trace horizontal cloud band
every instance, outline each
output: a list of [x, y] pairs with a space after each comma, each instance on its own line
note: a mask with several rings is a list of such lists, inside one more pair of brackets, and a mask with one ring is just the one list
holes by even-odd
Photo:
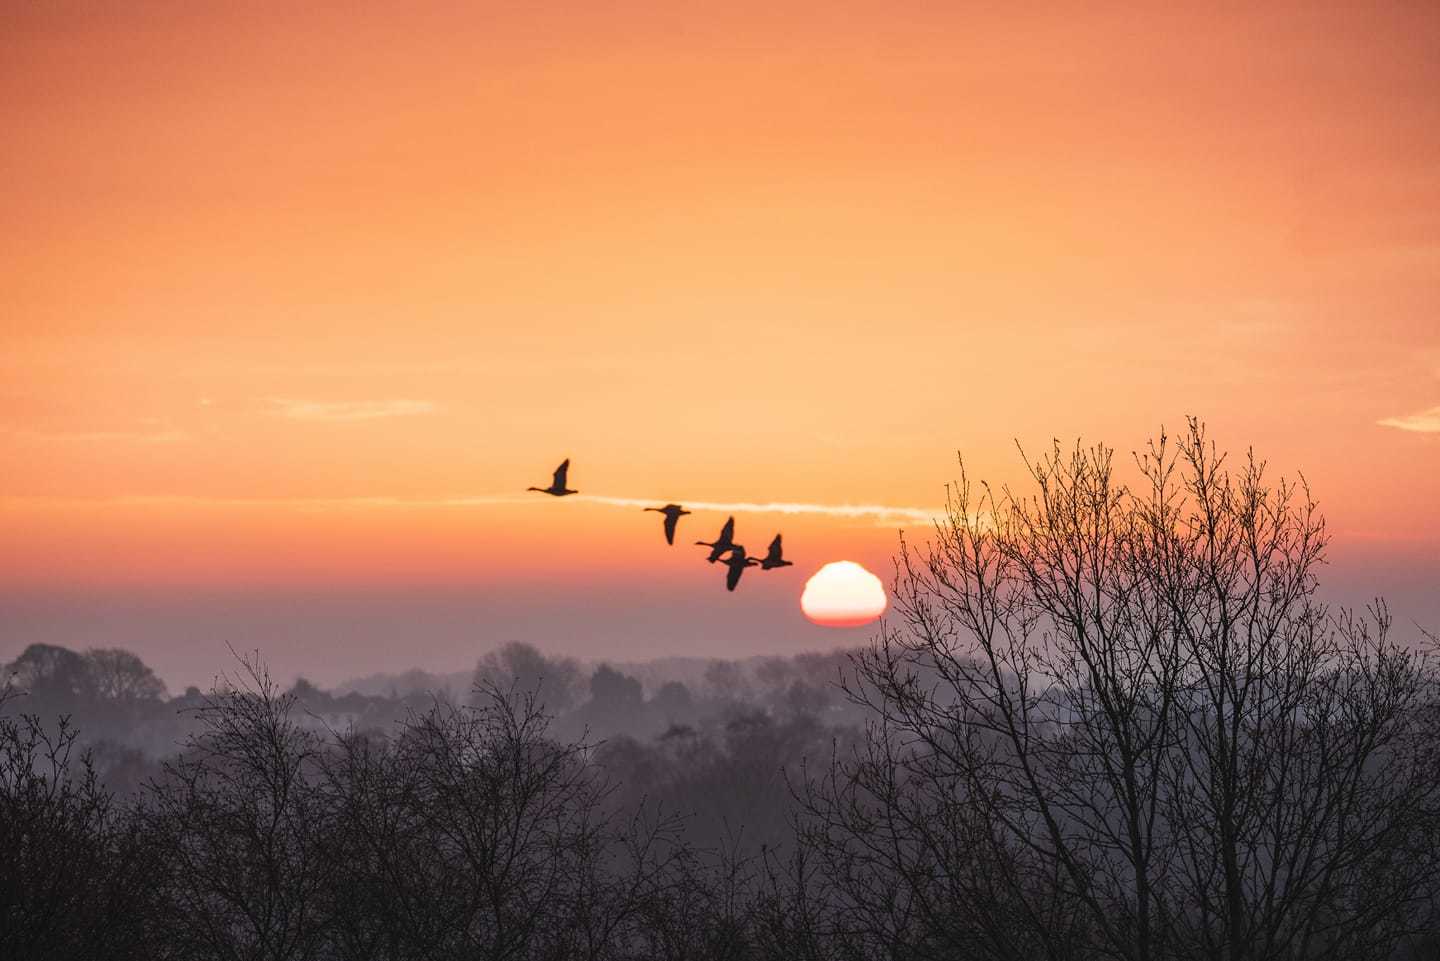
[[[902, 519], [928, 523], [945, 516], [945, 509], [881, 505], [835, 505], [787, 502], [715, 502], [686, 500], [682, 502], [687, 509], [731, 513], [765, 513], [795, 515], [813, 515], [846, 518]], [[575, 499], [619, 507], [644, 507], [659, 506], [661, 501], [580, 494]]]

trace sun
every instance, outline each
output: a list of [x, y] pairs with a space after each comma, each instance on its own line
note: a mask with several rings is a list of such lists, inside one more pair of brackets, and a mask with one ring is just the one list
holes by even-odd
[[837, 561], [826, 564], [808, 580], [801, 597], [801, 608], [805, 615], [816, 624], [834, 627], [854, 627], [871, 623], [883, 614], [887, 605], [887, 596], [880, 579], [859, 564], [849, 561]]

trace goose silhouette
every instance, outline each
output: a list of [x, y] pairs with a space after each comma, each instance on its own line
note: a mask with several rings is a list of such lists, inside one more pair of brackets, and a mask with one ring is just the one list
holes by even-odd
[[566, 485], [568, 468], [570, 462], [568, 458], [554, 470], [552, 483], [549, 488], [529, 487], [527, 491], [536, 491], [559, 497], [577, 493], [577, 490], [567, 489]]
[[786, 566], [793, 566], [793, 562], [782, 559], [782, 536], [778, 533], [770, 544], [766, 555], [760, 562], [762, 570], [769, 570]]
[[716, 540], [712, 542], [696, 541], [695, 545], [712, 547], [712, 549], [707, 558], [708, 562], [713, 563], [720, 559], [725, 553], [733, 548], [734, 519], [732, 515], [727, 520]]
[[646, 508], [642, 510], [656, 512], [664, 514], [664, 531], [667, 544], [673, 545], [676, 526], [679, 518], [692, 512], [685, 510], [679, 505], [671, 503], [661, 508]]
[[761, 561], [755, 558], [746, 556], [743, 545], [733, 543], [728, 557], [724, 562], [728, 569], [726, 577], [726, 584], [727, 590], [733, 592], [738, 584], [742, 574], [747, 567], [759, 565]]

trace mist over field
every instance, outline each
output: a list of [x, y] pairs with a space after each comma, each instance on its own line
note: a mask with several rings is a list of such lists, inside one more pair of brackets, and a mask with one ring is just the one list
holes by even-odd
[[[806, 756], [826, 757], [834, 743], [854, 740], [865, 716], [841, 691], [852, 652], [844, 650], [738, 661], [677, 657], [643, 662], [591, 663], [545, 655], [532, 646], [514, 642], [480, 657], [475, 667], [442, 675], [416, 670], [356, 678], [327, 690], [302, 678], [278, 689], [300, 729], [362, 737], [390, 738], [405, 721], [437, 706], [485, 704], [491, 690], [534, 700], [548, 718], [548, 735], [563, 741], [587, 741], [594, 746], [592, 760], [614, 777], [627, 804], [645, 799], [688, 817], [687, 835], [713, 845], [727, 838], [748, 851], [783, 840], [790, 804], [782, 770], [797, 767]], [[34, 644], [2, 669], [12, 696], [5, 711], [36, 715], [50, 728], [63, 716], [78, 734], [75, 747], [90, 754], [101, 785], [123, 800], [133, 798], [203, 728], [198, 717], [216, 693], [246, 682], [246, 663], [263, 664], [252, 651], [239, 653], [219, 672], [216, 688], [172, 690], [137, 656], [120, 649], [73, 650]]]

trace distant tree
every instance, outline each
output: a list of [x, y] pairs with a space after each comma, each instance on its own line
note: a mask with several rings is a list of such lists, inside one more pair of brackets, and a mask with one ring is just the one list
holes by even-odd
[[795, 664], [788, 659], [779, 657], [772, 657], [763, 659], [754, 672], [758, 682], [765, 687], [782, 691], [791, 681], [795, 674]]
[[158, 704], [166, 695], [166, 686], [140, 658], [129, 651], [117, 648], [100, 648], [87, 651], [84, 656], [94, 694], [101, 702], [128, 716], [147, 706]]
[[593, 674], [590, 680], [590, 689], [591, 699], [594, 704], [607, 710], [624, 711], [637, 711], [643, 702], [643, 689], [639, 681], [624, 674], [603, 663]]
[[510, 642], [481, 658], [474, 672], [473, 685], [477, 702], [486, 702], [488, 697], [484, 692], [495, 688], [534, 693], [543, 709], [560, 715], [576, 706], [584, 689], [580, 665], [571, 658], [548, 658], [533, 646], [519, 642]]
[[825, 711], [830, 705], [833, 699], [833, 692], [827, 688], [810, 684], [797, 678], [788, 687], [781, 698], [781, 705], [786, 713], [797, 715], [816, 716]]
[[651, 726], [652, 720], [644, 700], [643, 687], [639, 681], [603, 663], [590, 677], [590, 698], [571, 719], [572, 723], [582, 724], [601, 737], [637, 733]]
[[715, 660], [706, 668], [704, 679], [716, 697], [726, 700], [741, 700], [748, 696], [749, 688], [742, 666], [732, 661]]
[[298, 700], [309, 698], [322, 697], [329, 698], [329, 694], [319, 689], [311, 682], [302, 676], [297, 678], [288, 693]]
[[1270, 483], [1254, 455], [1231, 468], [1194, 421], [1177, 444], [1163, 435], [1136, 458], [1140, 484], [1122, 484], [1106, 447], [1053, 452], [1029, 465], [1033, 489], [1028, 495], [972, 487], [962, 474], [936, 542], [923, 551], [903, 547], [894, 616], [858, 662], [852, 693], [874, 713], [867, 746], [809, 784], [807, 834], [857, 929], [883, 932], [886, 950], [934, 956], [1162, 959], [1353, 959], [1386, 957], [1419, 919], [1437, 868], [1437, 677], [1427, 657], [1393, 641], [1383, 604], [1361, 618], [1318, 601], [1316, 575], [1328, 538], [1304, 484]]
[[46, 716], [84, 712], [94, 705], [98, 696], [94, 677], [84, 656], [64, 647], [45, 644], [31, 644], [17, 658], [3, 669], [12, 687], [30, 694], [29, 711]]
[[677, 681], [671, 681], [662, 685], [651, 700], [650, 705], [667, 725], [687, 723], [695, 718], [695, 705], [689, 689], [682, 683]]

